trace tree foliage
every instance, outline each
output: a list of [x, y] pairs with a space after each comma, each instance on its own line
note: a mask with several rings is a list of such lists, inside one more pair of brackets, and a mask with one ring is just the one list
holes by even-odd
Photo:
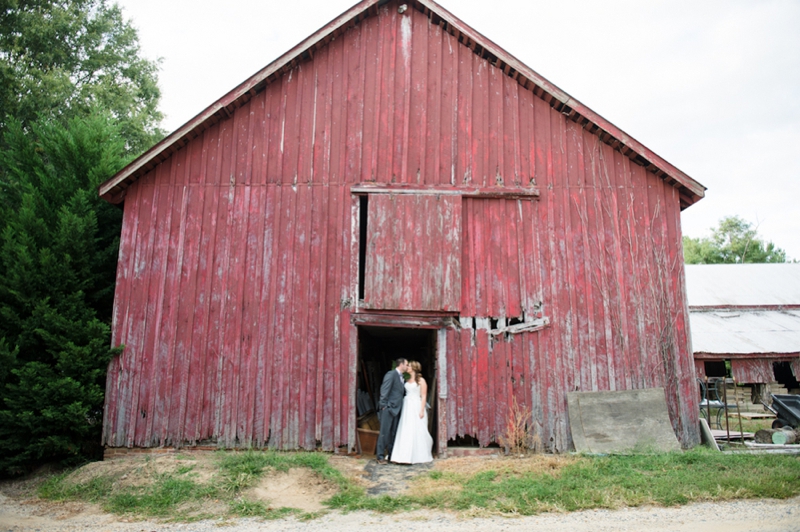
[[39, 117], [68, 119], [77, 116], [86, 116], [99, 109], [106, 111], [120, 124], [121, 132], [130, 150], [139, 152], [148, 147], [161, 133], [157, 126], [162, 118], [157, 108], [160, 94], [157, 84], [158, 63], [142, 58], [136, 30], [123, 17], [119, 7], [102, 0], [4, 0], [0, 13], [0, 128], [1, 136], [12, 119], [26, 127]]
[[721, 219], [717, 228], [713, 228], [711, 237], [697, 238], [683, 237], [684, 258], [687, 264], [751, 263], [779, 263], [786, 262], [786, 253], [771, 242], [765, 242], [758, 236], [757, 229], [752, 224], [737, 216], [732, 216]]
[[158, 102], [157, 63], [141, 57], [137, 32], [123, 17], [119, 7], [104, 0], [4, 0], [0, 6], [0, 474], [21, 473], [44, 461], [74, 462], [95, 456], [99, 453], [106, 369], [116, 350], [110, 348], [110, 326], [122, 210], [99, 199], [96, 187], [119, 171], [127, 161], [160, 138]]
[[14, 196], [0, 212], [0, 418], [0, 473], [19, 473], [44, 460], [77, 461], [97, 454], [99, 448], [106, 368], [114, 352], [110, 347], [109, 319], [112, 307], [116, 256], [118, 247], [122, 211], [98, 198], [96, 186], [122, 168], [126, 160], [124, 139], [115, 120], [99, 113], [84, 118], [73, 118], [65, 124], [51, 121], [34, 122], [27, 130], [18, 122], [11, 122], [6, 133], [6, 147], [0, 151], [0, 172], [12, 176], [16, 185]]

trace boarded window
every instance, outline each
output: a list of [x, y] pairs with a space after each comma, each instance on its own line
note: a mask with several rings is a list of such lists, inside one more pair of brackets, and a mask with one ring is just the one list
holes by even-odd
[[367, 208], [366, 231], [363, 307], [378, 310], [459, 311], [461, 295], [461, 197], [457, 195], [370, 193]]

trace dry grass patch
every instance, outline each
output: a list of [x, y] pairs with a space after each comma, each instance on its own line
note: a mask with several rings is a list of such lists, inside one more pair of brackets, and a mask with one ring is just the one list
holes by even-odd
[[539, 454], [528, 456], [523, 458], [494, 456], [488, 457], [456, 457], [435, 461], [433, 470], [461, 475], [470, 476], [488, 471], [492, 471], [502, 475], [523, 475], [528, 474], [539, 475], [544, 474], [557, 475], [562, 468], [575, 463], [579, 458], [574, 456], [564, 455]]
[[548, 475], [554, 478], [559, 477], [562, 469], [581, 459], [575, 456], [538, 454], [527, 456], [523, 458], [494, 456], [488, 457], [456, 457], [436, 461], [430, 474], [413, 479], [406, 494], [418, 497], [428, 497], [447, 492], [456, 493], [464, 489], [465, 481], [478, 475], [490, 472], [495, 474], [494, 482], [511, 477], [534, 476]]
[[120, 459], [89, 463], [78, 469], [65, 478], [69, 483], [79, 485], [88, 483], [97, 478], [113, 479], [112, 489], [117, 490], [151, 485], [154, 479], [165, 476], [180, 475], [186, 475], [192, 478], [196, 483], [206, 484], [210, 482], [217, 471], [212, 452], [201, 451], [193, 453], [189, 452], [163, 455], [148, 455], [127, 457]]

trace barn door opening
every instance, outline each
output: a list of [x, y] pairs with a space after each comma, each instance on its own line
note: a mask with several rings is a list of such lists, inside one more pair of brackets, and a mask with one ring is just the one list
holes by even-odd
[[437, 369], [436, 362], [436, 329], [363, 326], [358, 326], [358, 368], [356, 382], [356, 404], [358, 436], [361, 443], [362, 453], [373, 454], [379, 428], [376, 412], [380, 394], [380, 388], [384, 375], [393, 368], [393, 361], [400, 357], [420, 362], [423, 376], [428, 384], [428, 403], [431, 407], [428, 411], [428, 420], [429, 430], [434, 441], [434, 453], [437, 453], [438, 405], [436, 398]]

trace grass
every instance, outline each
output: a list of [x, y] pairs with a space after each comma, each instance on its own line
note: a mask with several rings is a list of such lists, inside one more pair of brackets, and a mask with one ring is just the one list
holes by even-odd
[[371, 510], [385, 512], [425, 508], [460, 511], [471, 515], [492, 514], [530, 515], [551, 511], [572, 511], [596, 508], [616, 508], [649, 504], [671, 506], [700, 501], [717, 501], [748, 498], [787, 498], [800, 494], [800, 458], [792, 456], [760, 455], [731, 455], [697, 449], [682, 453], [644, 454], [597, 457], [578, 457], [555, 472], [519, 472], [511, 470], [488, 470], [463, 474], [451, 471], [434, 471], [419, 480], [409, 494], [399, 497], [333, 497], [332, 506], [347, 510]]
[[243, 494], [265, 475], [300, 467], [309, 469], [335, 487], [337, 491], [326, 503], [329, 507], [343, 511], [370, 510], [381, 512], [399, 512], [416, 509], [451, 510], [467, 515], [528, 515], [551, 511], [571, 511], [594, 508], [615, 508], [647, 504], [671, 506], [698, 501], [718, 501], [748, 498], [787, 498], [800, 494], [800, 457], [783, 455], [725, 454], [698, 448], [687, 452], [598, 456], [567, 456], [535, 455], [528, 458], [472, 461], [467, 468], [455, 459], [438, 462], [433, 470], [413, 481], [410, 489], [405, 495], [373, 497], [330, 464], [328, 455], [321, 453], [283, 453], [270, 451], [216, 452], [214, 474], [202, 481], [193, 464], [179, 464], [174, 470], [155, 475], [147, 483], [123, 487], [118, 477], [98, 476], [76, 483], [70, 474], [56, 475], [39, 487], [40, 497], [53, 500], [81, 500], [98, 503], [107, 511], [138, 516], [188, 520], [214, 516], [213, 508], [221, 508], [225, 517], [256, 517], [272, 519], [293, 515], [301, 519], [313, 519], [321, 513], [305, 513], [297, 509], [274, 507], [260, 501], [250, 500]]

